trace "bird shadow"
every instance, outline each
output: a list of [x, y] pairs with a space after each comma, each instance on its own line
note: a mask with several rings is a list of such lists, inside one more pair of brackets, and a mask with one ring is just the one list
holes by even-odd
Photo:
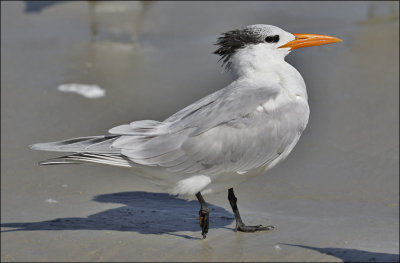
[[[102, 203], [112, 203], [123, 204], [124, 206], [103, 211], [89, 216], [85, 218], [79, 217], [56, 218], [56, 219], [38, 222], [10, 223], [2, 223], [0, 227], [15, 228], [13, 229], [1, 231], [2, 232], [28, 231], [43, 230], [53, 231], [60, 230], [101, 230], [124, 231], [134, 231], [143, 234], [168, 234], [189, 239], [197, 239], [187, 235], [183, 235], [173, 232], [188, 231], [196, 232], [200, 230], [198, 213], [200, 207], [198, 201], [188, 201], [163, 193], [155, 193], [136, 191], [134, 192], [124, 192], [105, 194], [95, 196], [92, 200]], [[210, 210], [210, 229], [215, 228], [221, 228], [231, 224], [234, 218], [230, 212], [223, 208], [208, 203]]]
[[336, 248], [328, 247], [320, 248], [302, 245], [279, 243], [285, 245], [304, 248], [320, 252], [321, 254], [325, 254], [333, 256], [345, 262], [399, 262], [399, 254], [385, 253], [377, 252], [373, 252], [355, 249], [341, 248]]

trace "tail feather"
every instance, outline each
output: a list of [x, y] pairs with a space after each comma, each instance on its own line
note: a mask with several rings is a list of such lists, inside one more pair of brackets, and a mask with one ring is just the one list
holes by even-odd
[[116, 154], [120, 153], [120, 149], [112, 147], [113, 142], [121, 136], [117, 135], [105, 135], [103, 136], [93, 136], [76, 138], [59, 141], [54, 142], [40, 143], [35, 144], [30, 146], [33, 150], [51, 151], [68, 152], [75, 152], [82, 153], [80, 152], [103, 153], [111, 153]]
[[132, 167], [132, 163], [127, 157], [120, 154], [107, 154], [85, 153], [76, 153], [74, 154], [68, 155], [50, 159], [43, 161], [39, 162], [39, 165], [45, 165], [68, 164], [73, 164], [90, 163], [107, 164], [116, 166], [127, 167]]

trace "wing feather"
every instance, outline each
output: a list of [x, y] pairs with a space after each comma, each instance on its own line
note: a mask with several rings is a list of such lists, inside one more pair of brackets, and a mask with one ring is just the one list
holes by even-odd
[[[282, 151], [298, 137], [301, 129], [297, 129], [298, 122], [293, 122], [296, 105], [289, 105], [281, 104], [280, 108], [270, 112], [256, 110], [259, 106], [269, 102], [274, 103], [281, 87], [273, 86], [269, 89], [261, 88], [243, 89], [233, 85], [210, 95], [187, 107], [165, 120], [162, 124], [151, 123], [149, 130], [135, 128], [134, 132], [130, 126], [119, 126], [120, 132], [130, 131], [115, 141], [113, 147], [121, 148], [121, 152], [133, 161], [143, 165], [164, 167], [169, 171], [175, 173], [202, 174], [215, 174], [229, 172], [241, 172], [257, 168], [278, 158]], [[139, 130], [144, 137], [144, 134], [153, 134], [141, 139], [136, 136]]]

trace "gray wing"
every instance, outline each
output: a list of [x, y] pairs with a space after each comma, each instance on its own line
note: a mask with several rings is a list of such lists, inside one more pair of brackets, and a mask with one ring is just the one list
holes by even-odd
[[129, 125], [119, 126], [109, 131], [114, 134], [124, 134], [113, 143], [113, 147], [121, 149], [121, 153], [136, 163], [151, 166], [161, 166], [172, 172], [215, 174], [226, 172], [237, 172], [246, 171], [260, 166], [275, 159], [298, 135], [291, 122], [292, 117], [284, 113], [286, 109], [268, 114], [263, 111], [258, 111], [257, 107], [268, 101], [274, 99], [277, 94], [277, 86], [270, 89], [260, 88], [247, 89], [232, 85], [206, 97], [175, 114], [163, 122], [158, 123], [141, 135], [129, 132], [140, 127], [140, 122], [134, 122]]
[[175, 132], [184, 129], [194, 128], [190, 136], [193, 136], [199, 134], [219, 125], [234, 119], [239, 119], [254, 111], [258, 106], [276, 97], [281, 87], [276, 86], [268, 89], [264, 87], [260, 88], [246, 88], [249, 84], [236, 81], [230, 85], [185, 108], [169, 118], [164, 122], [172, 122], [169, 130]]

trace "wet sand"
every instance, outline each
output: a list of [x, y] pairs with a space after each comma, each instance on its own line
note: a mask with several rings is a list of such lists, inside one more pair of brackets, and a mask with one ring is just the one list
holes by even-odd
[[[33, 6], [24, 2], [1, 2], [1, 89], [1, 261], [336, 261], [399, 261], [399, 35], [398, 2], [158, 2], [88, 3], [67, 1], [47, 6]], [[225, 192], [205, 197], [211, 208], [210, 230], [206, 240], [202, 240], [198, 220], [199, 202], [183, 200], [163, 193], [155, 186], [124, 168], [94, 165], [51, 166], [39, 167], [37, 162], [58, 154], [32, 151], [27, 147], [34, 143], [83, 136], [105, 134], [110, 127], [143, 119], [162, 120], [196, 100], [228, 84], [233, 77], [223, 73], [215, 55], [213, 43], [220, 32], [255, 23], [273, 24], [293, 33], [316, 33], [336, 36], [345, 40], [339, 44], [302, 49], [289, 55], [286, 60], [299, 70], [307, 84], [311, 113], [309, 125], [291, 155], [281, 164], [266, 174], [235, 187], [239, 209], [246, 224], [275, 225], [277, 230], [250, 234], [234, 232], [234, 219]], [[92, 99], [77, 94], [58, 91], [58, 86], [71, 83], [96, 85], [105, 90], [105, 96]]]

